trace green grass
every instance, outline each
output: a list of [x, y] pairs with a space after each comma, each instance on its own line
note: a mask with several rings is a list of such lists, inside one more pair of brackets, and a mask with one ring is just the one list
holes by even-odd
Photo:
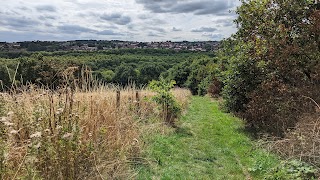
[[243, 132], [243, 122], [239, 119], [229, 114], [224, 113], [219, 110], [218, 103], [206, 97], [193, 97], [187, 114], [180, 119], [180, 129], [168, 135], [154, 134], [150, 137], [146, 138], [147, 147], [144, 153], [151, 163], [147, 165], [140, 165], [137, 167], [138, 175], [137, 179], [250, 179], [261, 179], [267, 170], [277, 165], [279, 161], [276, 157], [260, 149], [255, 148], [254, 143]]

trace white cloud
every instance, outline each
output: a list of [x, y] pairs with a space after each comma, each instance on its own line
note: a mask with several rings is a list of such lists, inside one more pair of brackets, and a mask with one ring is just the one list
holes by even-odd
[[85, 39], [89, 37], [92, 39], [105, 39], [109, 40], [114, 39], [140, 41], [184, 40], [207, 40], [211, 38], [218, 40], [224, 37], [228, 37], [236, 30], [232, 22], [236, 15], [228, 13], [230, 9], [234, 9], [236, 5], [240, 5], [236, 1], [226, 0], [187, 0], [183, 1], [177, 0], [73, 0], [30, 0], [26, 1], [16, 0], [0, 0], [0, 41], [50, 40], [60, 40]]

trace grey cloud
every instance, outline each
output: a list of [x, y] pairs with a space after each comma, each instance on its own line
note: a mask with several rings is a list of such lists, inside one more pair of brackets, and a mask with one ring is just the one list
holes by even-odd
[[183, 30], [180, 28], [173, 27], [172, 30], [172, 31], [176, 32], [181, 31]]
[[232, 0], [187, 0], [183, 1], [179, 0], [136, 0], [137, 3], [144, 5], [145, 9], [149, 10], [155, 13], [192, 13], [196, 15], [200, 15], [211, 14], [219, 15], [228, 14], [228, 10], [234, 7], [235, 5], [234, 1]]
[[49, 23], [45, 23], [44, 25], [48, 27], [53, 27], [53, 25]]
[[163, 20], [159, 19], [150, 19], [150, 23], [148, 24], [156, 25], [167, 24], [167, 22]]
[[124, 15], [123, 15], [119, 13], [114, 13], [110, 14], [104, 14], [99, 17], [103, 20], [110, 21], [116, 24], [121, 25], [126, 25], [130, 23], [131, 21], [131, 17]]
[[202, 35], [203, 37], [207, 37], [211, 39], [212, 40], [220, 40], [224, 38], [225, 37], [221, 34], [213, 33], [203, 33]]
[[30, 27], [32, 27], [36, 26], [40, 24], [39, 22], [29, 18], [23, 17], [2, 17], [2, 19], [0, 21], [0, 25], [3, 26], [15, 29], [16, 30], [22, 29]]
[[22, 11], [26, 11], [31, 12], [33, 10], [29, 8], [24, 6], [20, 6], [22, 7], [18, 7], [16, 8]]
[[151, 27], [147, 28], [155, 31], [156, 31], [160, 33], [166, 33], [166, 30], [162, 28], [154, 27]]
[[161, 35], [153, 32], [149, 32], [148, 35], [150, 37], [164, 37]]
[[136, 31], [136, 26], [132, 24], [131, 24], [126, 27], [132, 31]]
[[13, 42], [25, 41], [42, 40], [64, 40], [54, 35], [50, 34], [42, 34], [31, 32], [24, 32], [0, 31], [0, 38], [2, 41]]
[[93, 8], [94, 9], [98, 7], [105, 7], [106, 5], [106, 3], [102, 1], [101, 2], [97, 1], [89, 1], [85, 2], [81, 1], [83, 2], [76, 0], [63, 0], [69, 3], [73, 4], [73, 6], [79, 6], [77, 7], [83, 9], [81, 10], [85, 9], [89, 9]]
[[94, 25], [95, 28], [102, 29], [120, 29], [116, 26], [110, 25], [101, 24], [97, 24], [99, 25]]
[[57, 18], [55, 16], [45, 15], [46, 16], [42, 15], [38, 17], [40, 18], [39, 19], [44, 21], [49, 20], [56, 20]]
[[218, 30], [216, 28], [208, 27], [202, 27], [198, 29], [192, 29], [191, 32], [213, 32]]
[[220, 19], [211, 21], [219, 27], [227, 27], [234, 26], [233, 19], [229, 18], [225, 18], [227, 19]]
[[124, 34], [113, 32], [115, 31], [109, 30], [104, 30], [99, 32], [96, 34], [101, 35], [122, 35]]
[[143, 20], [151, 18], [150, 17], [150, 16], [145, 14], [142, 14], [138, 15], [138, 18]]
[[182, 39], [182, 37], [178, 36], [180, 37], [174, 37], [172, 38], [177, 40], [178, 39]]
[[96, 31], [92, 29], [84, 27], [77, 25], [62, 25], [57, 27], [59, 31], [60, 30], [63, 33], [69, 34], [80, 33], [95, 33]]
[[35, 7], [38, 12], [56, 12], [57, 10], [55, 6], [49, 5], [40, 5]]
[[167, 24], [167, 22], [165, 20], [156, 18], [152, 18], [154, 17], [147, 14], [141, 14], [137, 16], [139, 19], [144, 20], [148, 20], [144, 22], [148, 23], [146, 24], [156, 25], [163, 24]]

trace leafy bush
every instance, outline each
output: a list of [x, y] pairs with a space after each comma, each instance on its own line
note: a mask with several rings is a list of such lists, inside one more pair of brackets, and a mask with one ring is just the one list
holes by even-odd
[[301, 97], [306, 96], [313, 98], [316, 101], [320, 101], [319, 91], [320, 87], [320, 38], [320, 6], [312, 1], [297, 1], [293, 0], [285, 1], [268, 1], [250, 0], [248, 1], [243, 1], [241, 6], [236, 10], [239, 16], [236, 22], [238, 26], [238, 32], [231, 38], [225, 41], [219, 58], [222, 63], [220, 80], [223, 82], [223, 96], [225, 100], [225, 105], [227, 109], [240, 115], [246, 119], [249, 127], [258, 132], [267, 132], [281, 137], [287, 129], [293, 128], [299, 116], [303, 113], [310, 113], [315, 112], [310, 107], [310, 103]]
[[227, 64], [225, 65], [227, 69], [221, 73], [221, 78], [224, 85], [223, 90], [223, 96], [225, 100], [225, 105], [227, 109], [232, 112], [245, 112], [246, 108], [246, 105], [250, 100], [249, 94], [256, 88], [256, 86], [260, 83], [263, 76], [260, 69], [257, 66], [255, 59], [251, 57], [246, 52], [238, 52], [240, 48], [243, 51], [252, 48], [248, 45], [244, 45], [240, 43], [226, 48], [232, 48], [236, 49], [232, 52], [237, 54], [237, 56], [231, 56]]
[[161, 109], [163, 114], [163, 118], [166, 123], [171, 126], [176, 127], [174, 120], [179, 116], [181, 112], [181, 108], [180, 106], [175, 99], [175, 98], [170, 90], [174, 87], [175, 83], [175, 81], [169, 81], [169, 82], [162, 78], [159, 79], [161, 80], [157, 81], [154, 80], [150, 82], [149, 87], [152, 91], [158, 93], [151, 98], [159, 105]]
[[222, 83], [217, 77], [213, 77], [212, 81], [209, 84], [207, 90], [208, 94], [209, 94], [213, 97], [219, 97], [221, 94], [223, 84]]

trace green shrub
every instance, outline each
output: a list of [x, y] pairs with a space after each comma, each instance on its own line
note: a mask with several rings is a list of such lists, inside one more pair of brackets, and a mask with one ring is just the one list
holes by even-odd
[[309, 101], [301, 97], [306, 96], [313, 98], [316, 102], [320, 101], [319, 97], [320, 79], [319, 29], [320, 15], [319, 4], [316, 4], [312, 1], [297, 1], [293, 0], [283, 1], [275, 1], [267, 0], [265, 1], [253, 0], [243, 1], [241, 6], [236, 10], [239, 16], [236, 22], [238, 26], [238, 31], [234, 36], [223, 43], [221, 53], [219, 58], [222, 63], [221, 69], [222, 71], [220, 78], [224, 85], [222, 94], [225, 100], [226, 109], [239, 115], [245, 118], [249, 127], [258, 132], [266, 132], [278, 136], [282, 136], [287, 129], [293, 128], [299, 116], [304, 113], [314, 113], [314, 109], [310, 105]]
[[174, 122], [175, 119], [179, 116], [181, 112], [181, 108], [179, 104], [177, 102], [175, 98], [170, 90], [174, 87], [175, 83], [176, 82], [172, 80], [168, 82], [162, 78], [159, 79], [161, 80], [157, 81], [154, 80], [150, 82], [149, 87], [152, 91], [158, 93], [151, 98], [161, 107], [159, 108], [161, 108], [164, 121], [169, 125], [174, 127], [176, 126]]

